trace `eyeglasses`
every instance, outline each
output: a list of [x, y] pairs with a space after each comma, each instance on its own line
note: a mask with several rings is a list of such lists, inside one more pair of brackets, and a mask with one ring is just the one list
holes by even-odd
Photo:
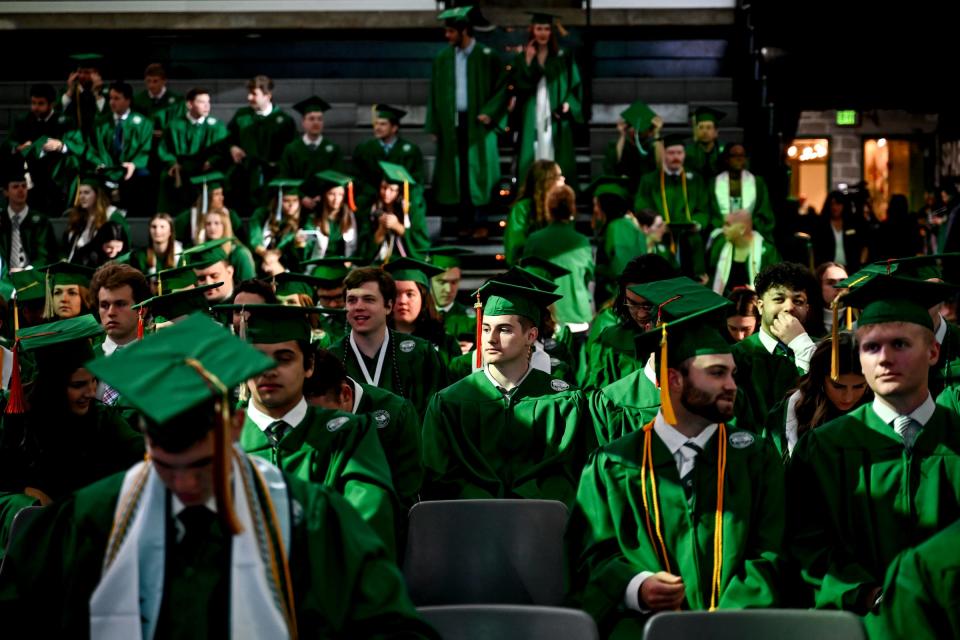
[[655, 305], [647, 302], [641, 303], [636, 303], [628, 300], [623, 303], [624, 307], [628, 309], [633, 309], [641, 311], [648, 313], [652, 311]]

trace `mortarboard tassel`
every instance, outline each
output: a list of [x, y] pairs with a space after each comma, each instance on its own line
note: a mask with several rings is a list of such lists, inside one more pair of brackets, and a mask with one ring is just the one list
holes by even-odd
[[14, 336], [19, 330], [19, 315], [17, 299], [14, 298], [13, 312], [14, 312], [13, 318], [14, 322]]
[[357, 208], [354, 198], [354, 184], [352, 181], [347, 184], [347, 202], [348, 206], [352, 212], [356, 212]]
[[723, 553], [723, 521], [724, 499], [724, 487], [727, 458], [727, 436], [725, 423], [720, 423], [718, 428], [719, 438], [717, 492], [714, 527], [714, 541], [713, 572], [710, 605], [709, 610], [714, 611], [717, 607], [721, 588]]
[[[651, 436], [653, 430], [654, 420], [643, 426], [644, 438], [641, 472], [641, 492], [645, 518], [645, 524], [648, 535], [658, 558], [662, 556], [663, 568], [668, 572], [672, 572], [662, 533], [656, 479], [653, 461]], [[648, 474], [651, 485], [652, 499], [648, 501], [646, 483]], [[652, 525], [650, 519], [650, 506], [648, 502], [652, 502], [654, 514], [654, 524]]]
[[142, 340], [144, 336], [144, 325], [145, 307], [138, 308], [137, 333], [137, 341]]
[[832, 316], [831, 337], [831, 371], [830, 376], [832, 381], [837, 382], [839, 379], [839, 347], [838, 343], [839, 325], [839, 304], [840, 296], [838, 295], [831, 303]]
[[[247, 320], [246, 313], [241, 307], [238, 331], [238, 337], [245, 342], [247, 339]], [[249, 389], [245, 381], [239, 386], [238, 393], [238, 402], [245, 404], [249, 399]]]
[[51, 276], [49, 270], [45, 273], [45, 301], [43, 315], [43, 319], [50, 319], [54, 317], [54, 304], [51, 283]]
[[409, 182], [404, 181], [403, 186], [403, 197], [402, 206], [405, 217], [408, 214], [410, 205], [410, 195]]
[[483, 306], [480, 298], [480, 294], [478, 290], [477, 295], [477, 300], [474, 306], [476, 313], [476, 335], [475, 339], [476, 361], [476, 367], [479, 368], [482, 366], [482, 352], [481, 348], [483, 313]]
[[661, 349], [660, 355], [661, 361], [658, 380], [660, 388], [661, 409], [665, 421], [672, 426], [676, 426], [677, 421], [669, 394], [668, 369], [668, 351], [667, 328], [666, 323], [662, 327], [662, 334], [660, 347]]
[[275, 218], [278, 223], [282, 220], [283, 188], [282, 187], [278, 187], [277, 198], [277, 203], [275, 215]]
[[208, 189], [207, 183], [208, 182], [204, 181], [202, 187], [202, 195], [201, 210], [200, 212], [202, 216], [207, 213], [208, 208], [209, 204]]
[[194, 369], [220, 393], [222, 397], [218, 400], [219, 422], [213, 429], [214, 434], [213, 479], [217, 510], [221, 522], [232, 535], [239, 534], [243, 530], [234, 510], [229, 472], [232, 463], [231, 456], [230, 433], [231, 425], [229, 401], [229, 390], [217, 376], [205, 369], [197, 359], [187, 358], [183, 361]]
[[850, 332], [853, 328], [853, 311], [851, 307], [847, 307], [845, 310], [846, 320], [846, 330]]
[[10, 378], [9, 391], [9, 396], [5, 410], [5, 414], [21, 414], [25, 413], [25, 405], [23, 388], [21, 379], [19, 361], [20, 339], [16, 337], [13, 347], [12, 369]]

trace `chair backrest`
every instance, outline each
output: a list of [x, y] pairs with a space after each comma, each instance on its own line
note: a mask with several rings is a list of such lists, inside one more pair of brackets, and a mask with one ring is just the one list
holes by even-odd
[[[15, 514], [11, 523], [9, 531], [4, 554], [4, 559], [9, 552], [14, 539], [21, 534], [26, 526], [34, 517], [38, 515], [43, 507], [39, 506], [29, 506], [21, 509]], [[3, 572], [3, 561], [0, 559], [0, 576]]]
[[544, 500], [455, 500], [417, 503], [410, 511], [408, 535], [403, 569], [411, 597], [417, 606], [457, 604], [513, 604], [560, 605], [564, 597], [564, 550], [563, 539], [568, 513], [566, 507], [560, 502]]
[[452, 606], [420, 607], [418, 611], [438, 632], [443, 640], [597, 640], [599, 636], [594, 620], [587, 613], [576, 609], [522, 605], [458, 605]]
[[851, 613], [842, 611], [820, 611], [789, 609], [755, 609], [706, 612], [673, 612], [657, 614], [647, 622], [644, 631], [644, 640], [675, 640], [679, 638], [695, 638], [699, 640], [742, 640], [746, 638], [773, 638], [783, 640], [866, 640], [866, 635], [860, 618]]

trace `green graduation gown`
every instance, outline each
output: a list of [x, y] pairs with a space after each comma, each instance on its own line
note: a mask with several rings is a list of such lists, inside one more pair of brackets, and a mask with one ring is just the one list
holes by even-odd
[[508, 217], [503, 240], [506, 266], [515, 266], [524, 253], [525, 243], [530, 234], [542, 228], [535, 220], [535, 213], [533, 209], [533, 202], [531, 198], [524, 198], [515, 202], [511, 207]]
[[594, 278], [594, 261], [592, 248], [587, 237], [576, 231], [573, 223], [554, 222], [530, 235], [523, 250], [523, 257], [535, 256], [545, 259], [556, 265], [567, 269], [571, 273], [557, 279], [557, 294], [564, 296], [555, 303], [555, 314], [558, 325], [562, 326], [568, 323], [589, 323], [594, 316], [592, 299], [588, 287]]
[[[61, 255], [58, 241], [51, 222], [47, 215], [35, 210], [31, 207], [20, 225], [20, 234], [22, 246], [25, 252], [30, 265], [41, 267], [57, 261]], [[10, 215], [1, 215], [0, 220], [0, 264], [0, 277], [7, 277], [9, 272], [12, 231]]]
[[[641, 497], [641, 465], [645, 432], [640, 429], [596, 451], [584, 469], [567, 533], [574, 602], [594, 617], [604, 637], [640, 637], [646, 617], [623, 606], [625, 591], [632, 578], [643, 571], [666, 571], [644, 526], [647, 517], [654, 521], [652, 505], [646, 514]], [[722, 570], [718, 609], [776, 607], [779, 601], [778, 583], [785, 514], [782, 465], [768, 444], [753, 435], [728, 427], [727, 463], [724, 490]], [[709, 607], [713, 566], [714, 522], [717, 498], [718, 430], [696, 458], [691, 502], [686, 497], [674, 457], [655, 431], [651, 436], [662, 533], [672, 573], [683, 578], [685, 589], [684, 609], [704, 610]], [[654, 500], [648, 475], [647, 486], [648, 500]]]
[[445, 311], [438, 309], [438, 314], [444, 325], [444, 330], [451, 336], [457, 339], [461, 339], [461, 336], [469, 336], [468, 342], [472, 342], [475, 340], [476, 330], [476, 314], [475, 310], [472, 306], [468, 306], [455, 300], [449, 310]]
[[[180, 211], [195, 199], [200, 190], [190, 184], [189, 178], [204, 174], [204, 166], [207, 162], [212, 166], [218, 164], [223, 154], [228, 153], [220, 144], [227, 138], [228, 132], [224, 123], [213, 116], [208, 116], [200, 123], [191, 122], [185, 114], [179, 114], [168, 119], [157, 153], [165, 171], [161, 178], [161, 200], [160, 211]], [[181, 187], [177, 188], [175, 179], [165, 172], [176, 164], [180, 165]]]
[[510, 396], [506, 396], [492, 384], [483, 370], [473, 373], [434, 396], [423, 422], [424, 499], [530, 498], [559, 500], [569, 505], [575, 494], [578, 473], [584, 457], [580, 422], [586, 411], [584, 395], [567, 383], [533, 368]]
[[[392, 392], [410, 400], [416, 408], [418, 415], [423, 416], [427, 409], [427, 405], [432, 395], [448, 385], [448, 376], [446, 367], [433, 345], [425, 340], [390, 330], [388, 349], [378, 387]], [[329, 350], [344, 362], [348, 376], [359, 381], [366, 381], [349, 341], [350, 333], [330, 346]], [[376, 368], [376, 360], [367, 359], [365, 364], [372, 377]]]
[[277, 166], [284, 149], [297, 135], [296, 123], [275, 104], [270, 114], [260, 116], [249, 105], [238, 109], [228, 124], [228, 145], [237, 145], [247, 153], [241, 164], [235, 164], [227, 155], [230, 164], [227, 174], [230, 185], [230, 207], [238, 207], [243, 211], [251, 211], [263, 198], [265, 185], [277, 175]]
[[[504, 65], [491, 48], [476, 42], [467, 60], [469, 162], [470, 199], [475, 206], [483, 206], [489, 203], [494, 188], [500, 176], [500, 160], [497, 142], [497, 131], [505, 114], [506, 102]], [[461, 170], [458, 150], [455, 69], [455, 50], [447, 45], [434, 59], [425, 125], [426, 132], [437, 136], [437, 148], [434, 175], [435, 200], [442, 205], [455, 205], [461, 203], [459, 176]], [[487, 115], [491, 121], [490, 125], [484, 125], [476, 119], [480, 115]]]
[[[516, 110], [522, 118], [519, 134], [518, 165], [517, 177], [524, 181], [530, 166], [536, 158], [537, 126], [537, 93], [540, 80], [545, 79], [550, 112], [553, 116], [550, 121], [554, 159], [569, 182], [575, 188], [577, 173], [573, 129], [574, 124], [583, 124], [582, 103], [582, 87], [579, 69], [574, 58], [568, 50], [561, 49], [554, 55], [548, 55], [542, 66], [536, 56], [528, 65], [523, 51], [519, 53], [510, 65], [510, 78], [517, 96]], [[564, 103], [569, 104], [569, 110], [564, 114], [562, 108]]]
[[719, 173], [724, 170], [720, 163], [720, 157], [724, 149], [725, 145], [720, 139], [716, 140], [712, 149], [708, 152], [700, 143], [696, 142], [686, 145], [685, 150], [685, 159], [684, 163], [686, 167], [697, 173], [706, 181], [710, 180]]
[[[933, 396], [937, 397], [944, 388], [957, 387], [960, 382], [960, 327], [952, 323], [948, 323], [946, 332], [943, 341], [940, 345], [940, 353], [937, 363], [930, 368], [928, 385]], [[947, 322], [943, 318], [941, 322]]]
[[629, 262], [641, 255], [649, 253], [646, 234], [640, 229], [635, 217], [629, 214], [607, 223], [599, 243], [596, 261], [597, 281], [597, 300], [604, 300], [614, 297], [618, 290], [617, 280]]
[[[663, 193], [660, 184], [660, 171], [644, 174], [638, 186], [635, 202], [635, 210], [650, 209], [661, 215], [666, 223], [698, 223], [701, 229], [707, 228], [709, 221], [709, 202], [706, 184], [699, 174], [684, 167], [686, 178], [686, 199], [684, 198], [683, 181], [681, 176], [665, 175]], [[678, 232], [676, 240], [682, 268], [685, 275], [696, 276], [706, 273], [703, 244], [698, 231], [691, 230]], [[664, 210], [664, 194], [668, 209]]]
[[286, 178], [305, 179], [319, 172], [327, 170], [344, 171], [345, 165], [342, 151], [339, 145], [329, 140], [322, 140], [314, 150], [308, 147], [301, 136], [288, 143], [284, 148], [280, 157], [278, 167], [278, 175]]
[[353, 186], [358, 190], [355, 196], [359, 210], [366, 210], [376, 201], [383, 175], [379, 162], [383, 161], [404, 166], [417, 185], [411, 185], [411, 194], [412, 206], [423, 197], [423, 186], [426, 182], [423, 153], [418, 145], [398, 135], [389, 152], [385, 154], [383, 146], [377, 138], [369, 138], [357, 145], [351, 158], [354, 174], [357, 179]]
[[119, 155], [114, 150], [115, 123], [112, 116], [106, 116], [98, 120], [93, 137], [84, 150], [84, 159], [93, 166], [118, 167], [123, 163], [132, 162], [138, 171], [147, 171], [153, 140], [153, 125], [150, 117], [131, 111], [121, 123], [122, 145]]
[[353, 412], [359, 415], [370, 415], [391, 471], [393, 485], [404, 507], [409, 507], [416, 502], [423, 478], [423, 468], [421, 456], [421, 421], [414, 406], [409, 400], [389, 391], [351, 379], [356, 397], [357, 389], [362, 389], [362, 394]]
[[803, 374], [790, 359], [782, 355], [770, 354], [760, 340], [759, 331], [734, 345], [732, 350], [737, 369], [734, 376], [738, 386], [738, 400], [748, 405], [752, 416], [762, 425], [772, 407], [784, 397], [788, 391], [796, 386], [799, 376]]
[[636, 356], [635, 338], [639, 329], [632, 319], [627, 322], [621, 321], [603, 330], [588, 354], [588, 363], [586, 388], [591, 390], [600, 389], [621, 379], [633, 372], [642, 369], [643, 365]]
[[[290, 509], [292, 528], [288, 559], [300, 638], [437, 638], [436, 634], [419, 618], [405, 588], [401, 574], [379, 538], [344, 499], [328, 488], [284, 473], [291, 504], [274, 506]], [[8, 637], [67, 638], [86, 639], [90, 634], [89, 600], [101, 577], [104, 557], [124, 476], [121, 472], [80, 490], [62, 503], [43, 510], [15, 540], [0, 577], [0, 612]], [[176, 638], [205, 638], [208, 627], [225, 630], [229, 624], [228, 610], [211, 611], [204, 599], [179, 598], [176, 616], [161, 614], [160, 624]], [[191, 574], [199, 584], [217, 579], [208, 567]]]
[[917, 437], [912, 452], [908, 454], [899, 435], [876, 415], [871, 403], [806, 434], [796, 445], [787, 470], [791, 556], [800, 564], [804, 580], [813, 591], [817, 608], [840, 608], [864, 614], [860, 606], [870, 590], [881, 585], [887, 568], [902, 551], [917, 545], [960, 518], [960, 415], [939, 405]]
[[642, 153], [632, 141], [625, 141], [622, 152], [618, 158], [617, 151], [618, 140], [612, 140], [608, 145], [605, 151], [603, 162], [603, 174], [625, 177], [628, 181], [628, 190], [631, 194], [635, 194], [643, 176], [658, 171], [655, 143], [651, 140], [641, 140]]
[[184, 113], [185, 101], [183, 96], [167, 88], [162, 97], [154, 100], [146, 90], [141, 90], [134, 95], [131, 107], [133, 111], [147, 115], [153, 122], [154, 130], [162, 131], [172, 119]]
[[23, 493], [27, 486], [40, 490], [56, 502], [75, 490], [125, 468], [143, 458], [144, 444], [142, 435], [131, 427], [116, 409], [93, 401], [86, 417], [52, 415], [36, 411], [21, 415], [5, 414], [0, 425], [0, 549], [4, 548], [13, 518], [21, 508], [35, 504], [37, 500]]
[[870, 640], [898, 640], [904, 638], [915, 640], [934, 640], [960, 637], [960, 520], [933, 535], [919, 545], [904, 552], [895, 559], [888, 569], [884, 583], [884, 598], [877, 613], [866, 616], [864, 620]]
[[286, 433], [277, 446], [273, 445], [262, 430], [248, 417], [245, 421], [239, 443], [245, 452], [268, 460], [293, 476], [304, 481], [321, 484], [341, 494], [381, 538], [391, 557], [396, 557], [396, 518], [398, 514], [397, 497], [392, 485], [390, 469], [370, 419], [310, 406], [302, 422]]
[[607, 385], [594, 391], [590, 396], [590, 411], [599, 445], [604, 446], [617, 439], [638, 430], [649, 421], [655, 418], [660, 406], [660, 393], [655, 383], [649, 379], [644, 368], [640, 368]]

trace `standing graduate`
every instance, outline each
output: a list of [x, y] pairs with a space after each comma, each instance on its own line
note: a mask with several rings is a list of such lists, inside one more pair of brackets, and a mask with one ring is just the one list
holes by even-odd
[[861, 367], [875, 400], [803, 436], [794, 449], [788, 469], [789, 551], [800, 567], [816, 608], [845, 609], [863, 615], [879, 608], [884, 598], [883, 583], [888, 566], [903, 552], [955, 522], [960, 515], [960, 418], [957, 413], [956, 393], [950, 391], [942, 400], [947, 408], [935, 404], [928, 387], [929, 368], [940, 355], [928, 309], [952, 289], [944, 285], [911, 278], [880, 274], [852, 283], [844, 303], [861, 310], [856, 331]]
[[655, 144], [661, 139], [660, 134], [664, 121], [643, 101], [637, 100], [621, 113], [617, 123], [619, 135], [618, 139], [609, 143], [604, 156], [603, 167], [603, 174], [624, 177], [627, 181], [627, 187], [630, 194], [634, 195], [641, 179], [645, 174], [659, 171], [663, 146]]
[[[0, 581], [0, 611], [12, 636], [91, 638], [222, 638], [246, 635], [261, 638], [370, 638], [397, 635], [414, 638], [437, 637], [418, 617], [397, 570], [380, 540], [340, 496], [318, 484], [305, 482], [231, 445], [241, 430], [229, 407], [228, 389], [276, 365], [273, 360], [238, 340], [209, 319], [194, 316], [111, 357], [90, 363], [91, 371], [134, 401], [142, 415], [148, 459], [79, 491], [36, 516], [11, 546]], [[51, 611], [50, 598], [61, 604]]]
[[719, 139], [718, 123], [727, 114], [708, 106], [701, 106], [696, 109], [691, 118], [694, 129], [694, 142], [686, 146], [687, 162], [687, 167], [698, 174], [706, 184], [725, 169], [720, 161], [726, 146]]
[[751, 433], [731, 426], [736, 390], [730, 346], [718, 329], [725, 300], [701, 286], [696, 295], [678, 295], [670, 285], [664, 282], [658, 291], [647, 293], [660, 310], [661, 324], [646, 334], [646, 349], [657, 354], [662, 406], [657, 415], [640, 429], [597, 450], [583, 471], [575, 507], [567, 530], [575, 602], [594, 617], [604, 635], [611, 638], [639, 637], [647, 617], [660, 611], [733, 609], [775, 607], [780, 603], [781, 548], [785, 516], [783, 469], [771, 446]]
[[566, 382], [532, 367], [530, 361], [542, 309], [559, 298], [556, 294], [490, 280], [477, 292], [483, 304], [481, 343], [484, 367], [433, 396], [423, 423], [424, 463], [426, 474], [422, 493], [425, 499], [506, 498], [534, 498], [559, 500], [569, 505], [574, 496], [579, 470], [585, 455], [580, 422], [585, 410], [585, 397]]
[[564, 35], [565, 31], [553, 15], [532, 12], [527, 44], [510, 65], [510, 79], [517, 97], [516, 109], [521, 117], [518, 145], [518, 176], [525, 176], [533, 161], [542, 159], [557, 161], [563, 173], [574, 181], [577, 174], [573, 131], [574, 125], [583, 123], [582, 105], [582, 87], [579, 69], [570, 51], [559, 47], [557, 33]]
[[472, 29], [479, 19], [479, 7], [465, 6], [445, 10], [437, 16], [445, 24], [445, 37], [450, 46], [443, 49], [434, 60], [426, 115], [425, 130], [437, 138], [437, 153], [434, 175], [434, 190], [436, 202], [440, 205], [457, 209], [461, 229], [468, 229], [476, 223], [478, 208], [487, 206], [500, 175], [500, 160], [498, 148], [497, 131], [505, 114], [506, 102], [504, 65], [491, 48], [477, 43]]
[[382, 161], [403, 166], [420, 188], [415, 187], [412, 197], [422, 198], [422, 187], [426, 182], [423, 153], [418, 145], [399, 134], [401, 121], [408, 112], [386, 104], [375, 104], [372, 108], [373, 115], [372, 120], [373, 137], [358, 144], [354, 150], [351, 161], [357, 177], [358, 191], [356, 195], [357, 206], [362, 208], [369, 207], [377, 198], [379, 186], [383, 178]]
[[292, 108], [302, 115], [302, 123], [303, 133], [301, 137], [290, 142], [284, 147], [278, 163], [278, 176], [303, 180], [317, 173], [328, 170], [344, 171], [343, 153], [339, 145], [332, 141], [323, 139], [324, 121], [324, 113], [330, 109], [331, 105], [318, 96], [312, 96], [295, 104]]

